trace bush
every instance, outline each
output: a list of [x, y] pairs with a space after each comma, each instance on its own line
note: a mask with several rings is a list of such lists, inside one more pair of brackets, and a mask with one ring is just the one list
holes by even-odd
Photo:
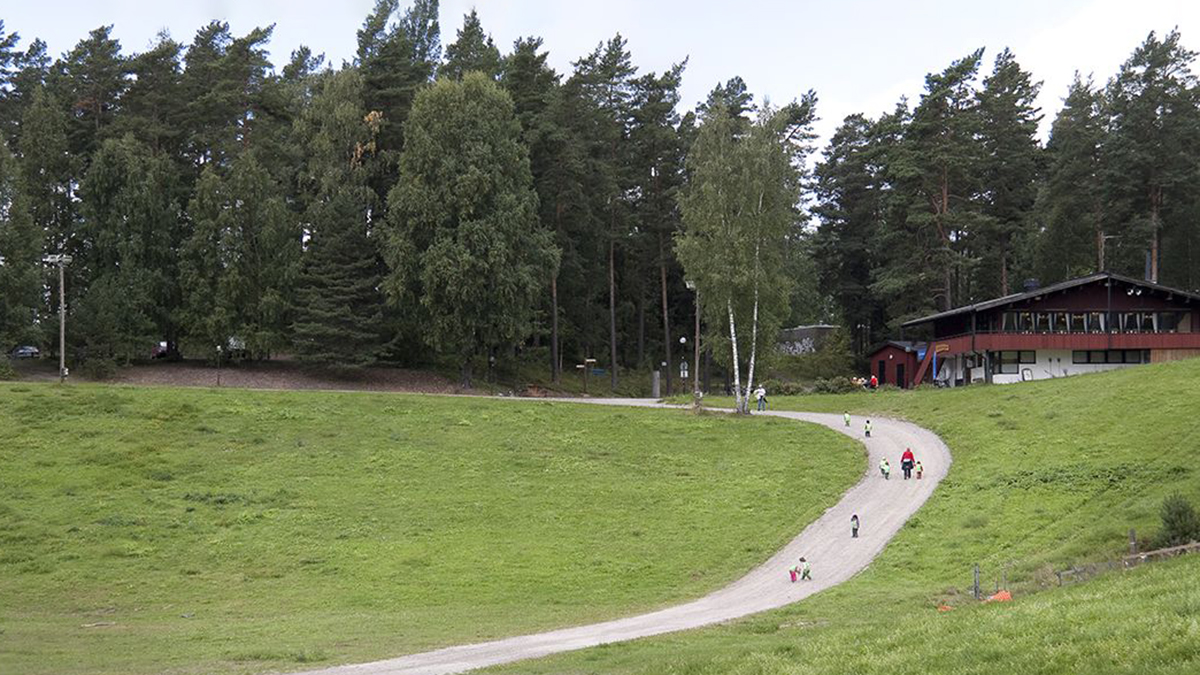
[[18, 379], [18, 375], [6, 358], [0, 361], [0, 381], [7, 380], [13, 380]]
[[835, 394], [850, 393], [861, 391], [862, 388], [854, 383], [849, 377], [839, 376], [840, 377], [822, 378], [817, 379], [814, 384], [812, 389], [813, 393], [824, 393]]
[[767, 390], [768, 397], [775, 396], [788, 396], [801, 395], [809, 393], [809, 389], [801, 384], [794, 382], [782, 381], [775, 379], [770, 379], [762, 382], [762, 386]]
[[1162, 522], [1162, 528], [1154, 542], [1156, 548], [1161, 548], [1186, 544], [1195, 541], [1200, 541], [1200, 521], [1193, 507], [1187, 499], [1177, 494], [1164, 499], [1160, 511]]

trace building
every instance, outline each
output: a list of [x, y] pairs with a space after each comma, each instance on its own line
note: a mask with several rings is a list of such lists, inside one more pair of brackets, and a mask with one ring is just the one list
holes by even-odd
[[876, 376], [880, 385], [891, 384], [905, 389], [911, 386], [918, 368], [926, 353], [926, 343], [906, 341], [888, 341], [872, 351], [868, 359], [871, 374]]
[[837, 330], [838, 326], [823, 324], [803, 325], [782, 330], [779, 339], [779, 348], [784, 354], [795, 355], [815, 353], [833, 333]]
[[912, 377], [912, 382], [935, 381], [952, 387], [979, 382], [1005, 383], [1043, 379], [1121, 368], [1132, 365], [1200, 356], [1200, 295], [1110, 273], [1104, 272], [923, 317], [903, 324], [904, 329], [924, 328], [933, 334], [928, 347]]

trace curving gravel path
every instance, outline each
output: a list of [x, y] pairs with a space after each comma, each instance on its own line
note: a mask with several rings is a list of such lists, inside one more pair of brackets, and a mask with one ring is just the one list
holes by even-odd
[[[840, 415], [773, 411], [764, 414], [823, 425], [863, 441], [869, 454], [868, 468], [862, 479], [825, 513], [767, 561], [728, 586], [696, 600], [649, 613], [616, 620], [481, 643], [457, 646], [380, 661], [311, 671], [307, 675], [427, 675], [462, 672], [493, 665], [714, 624], [794, 603], [808, 596], [845, 581], [864, 569], [926, 500], [949, 470], [951, 455], [945, 444], [932, 432], [907, 422], [873, 417], [872, 438], [863, 438], [864, 417], [854, 416], [848, 428]], [[899, 455], [910, 446], [924, 467], [924, 480], [903, 480]], [[791, 583], [787, 571], [803, 554], [812, 565], [812, 581]], [[651, 400], [593, 399], [588, 403], [648, 407], [669, 407]], [[892, 479], [884, 481], [878, 470], [878, 462], [886, 455], [892, 467]], [[862, 521], [859, 538], [850, 538], [849, 519], [856, 512]]]

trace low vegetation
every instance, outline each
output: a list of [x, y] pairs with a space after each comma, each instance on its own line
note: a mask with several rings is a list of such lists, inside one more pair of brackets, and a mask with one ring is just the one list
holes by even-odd
[[379, 658], [457, 643], [624, 615], [704, 594], [758, 564], [830, 505], [863, 471], [861, 451], [854, 442], [827, 430], [787, 421], [524, 401], [386, 395], [9, 384], [0, 387], [0, 578], [0, 673], [263, 672]]

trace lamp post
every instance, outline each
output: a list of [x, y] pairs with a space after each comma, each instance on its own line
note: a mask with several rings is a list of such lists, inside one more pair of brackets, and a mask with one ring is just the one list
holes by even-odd
[[65, 265], [73, 260], [72, 256], [61, 254], [53, 254], [44, 257], [42, 262], [57, 265], [59, 276], [60, 303], [59, 312], [60, 324], [59, 339], [59, 364], [60, 384], [64, 382], [68, 372], [65, 365], [65, 314], [66, 310], [65, 299], [65, 276], [64, 271]]
[[216, 345], [216, 383], [217, 387], [221, 387], [221, 358], [223, 350], [222, 345]]
[[693, 405], [695, 409], [699, 410], [701, 402], [701, 394], [699, 382], [700, 334], [700, 296], [698, 288], [694, 281], [688, 280], [684, 282], [688, 289], [694, 292], [695, 300], [695, 306], [694, 311], [695, 319], [693, 349], [694, 349], [693, 368]]

